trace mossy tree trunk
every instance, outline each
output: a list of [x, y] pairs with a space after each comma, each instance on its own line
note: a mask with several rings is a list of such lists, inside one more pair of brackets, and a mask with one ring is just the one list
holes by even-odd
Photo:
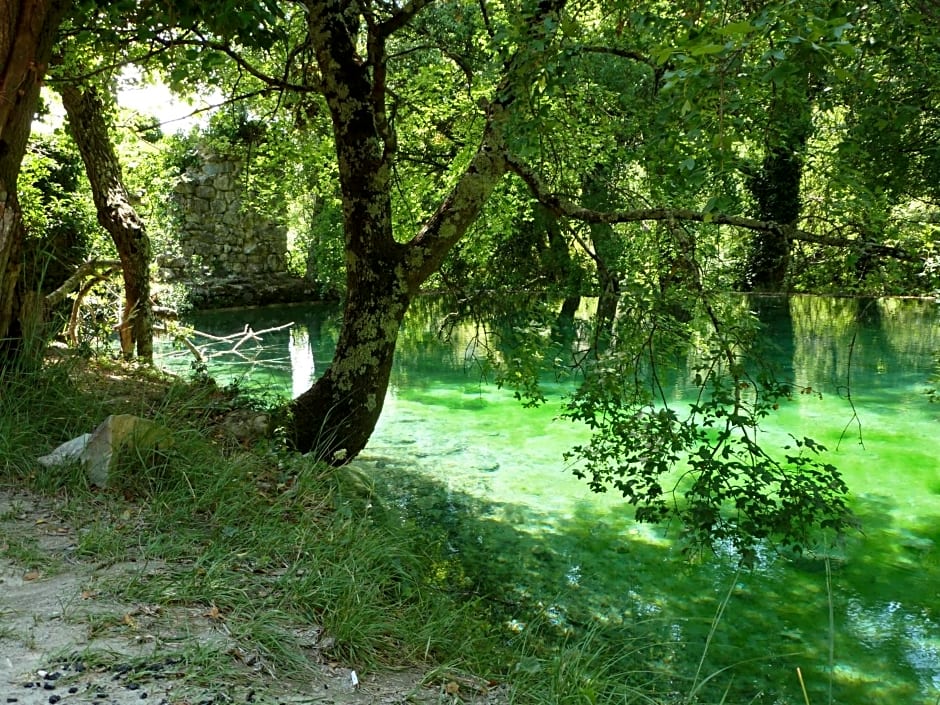
[[[594, 355], [601, 355], [608, 347], [613, 337], [618, 306], [621, 294], [621, 260], [625, 247], [621, 237], [610, 223], [589, 223], [590, 238], [596, 269], [598, 302], [595, 317], [595, 330]], [[609, 185], [610, 181], [609, 165], [597, 164], [582, 178], [582, 201], [585, 207], [593, 209], [606, 209], [612, 205]]]
[[[793, 227], [797, 224], [802, 210], [801, 183], [803, 168], [803, 153], [813, 129], [813, 104], [821, 84], [811, 59], [805, 57], [801, 60], [798, 54], [793, 58], [803, 66], [802, 79], [790, 90], [775, 91], [768, 110], [769, 123], [765, 147], [765, 153], [759, 168], [749, 176], [748, 187], [755, 201], [757, 218], [763, 221]], [[751, 240], [745, 272], [745, 289], [753, 291], [784, 291], [790, 260], [791, 243], [785, 228], [776, 227], [756, 234]]]
[[573, 323], [575, 314], [580, 305], [583, 284], [582, 279], [582, 271], [572, 256], [571, 246], [562, 230], [558, 216], [540, 203], [536, 203], [534, 209], [535, 227], [545, 229], [547, 245], [544, 257], [544, 268], [553, 283], [564, 296], [556, 324], [560, 327], [570, 327]]
[[26, 301], [37, 299], [26, 295], [19, 286], [25, 233], [17, 192], [16, 184], [38, 101], [41, 83], [50, 59], [56, 31], [70, 4], [67, 0], [4, 0], [0, 5], [0, 359], [9, 360], [20, 352], [30, 333], [30, 321], [41, 315], [41, 311], [30, 311]]
[[140, 359], [150, 361], [153, 356], [153, 337], [152, 310], [150, 298], [150, 276], [151, 246], [144, 222], [132, 205], [123, 178], [121, 166], [110, 138], [104, 104], [94, 88], [82, 89], [65, 84], [60, 91], [68, 117], [70, 131], [82, 157], [91, 186], [99, 224], [112, 236], [122, 264], [125, 299], [119, 334], [122, 353], [126, 360], [133, 358], [135, 351]]
[[[395, 135], [386, 113], [386, 39], [420, 10], [422, 3], [406, 4], [386, 22], [371, 25], [363, 31], [343, 0], [307, 1], [308, 32], [319, 68], [319, 89], [326, 100], [332, 120], [343, 204], [347, 288], [343, 325], [331, 366], [315, 385], [292, 402], [288, 436], [295, 448], [338, 465], [349, 461], [365, 447], [382, 410], [399, 330], [410, 303], [422, 284], [438, 270], [449, 250], [463, 237], [508, 168], [502, 134], [503, 123], [520, 87], [527, 85], [521, 73], [538, 65], [531, 56], [517, 57], [488, 107], [486, 124], [477, 151], [437, 209], [412, 238], [398, 242], [392, 229], [391, 176], [396, 149]], [[549, 0], [541, 4], [532, 26], [541, 33], [545, 14], [556, 12], [560, 2]]]
[[[759, 219], [784, 225], [795, 225], [801, 210], [800, 185], [802, 173], [802, 161], [799, 152], [805, 144], [806, 137], [795, 139], [793, 143], [771, 149], [764, 158], [758, 173], [751, 178], [749, 185], [757, 206], [756, 215]], [[782, 291], [785, 286], [790, 257], [790, 242], [783, 229], [774, 229], [756, 234], [752, 240], [747, 264], [746, 279], [747, 289], [754, 291]]]

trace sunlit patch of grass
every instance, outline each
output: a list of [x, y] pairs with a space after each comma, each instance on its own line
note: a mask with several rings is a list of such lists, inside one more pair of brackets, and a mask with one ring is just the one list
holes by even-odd
[[466, 603], [450, 600], [425, 572], [429, 563], [408, 534], [396, 535], [370, 516], [370, 500], [342, 495], [341, 483], [317, 467], [280, 468], [267, 476], [258, 464], [244, 461], [194, 472], [191, 463], [187, 481], [150, 497], [154, 512], [140, 535], [142, 558], [173, 562], [173, 567], [126, 583], [121, 594], [125, 598], [169, 604], [211, 604], [232, 631], [255, 637], [247, 639], [282, 667], [295, 668], [299, 660], [286, 649], [288, 628], [322, 628], [330, 656], [373, 667], [391, 659], [415, 660], [459, 638], [467, 620]]

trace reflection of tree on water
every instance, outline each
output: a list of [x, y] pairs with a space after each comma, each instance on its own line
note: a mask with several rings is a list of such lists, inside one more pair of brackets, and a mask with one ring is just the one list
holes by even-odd
[[940, 329], [936, 325], [936, 306], [930, 303], [881, 299], [839, 298], [802, 296], [789, 299], [796, 343], [793, 359], [795, 377], [831, 394], [839, 390], [844, 394], [850, 374], [858, 379], [864, 376], [865, 384], [853, 384], [852, 395], [866, 395], [866, 389], [888, 390], [914, 384], [924, 384], [929, 370], [928, 360], [932, 351], [940, 347]]
[[[201, 361], [221, 383], [235, 382], [248, 391], [284, 396], [306, 389], [319, 370], [316, 360], [324, 364], [330, 360], [336, 343], [338, 309], [333, 303], [311, 306], [275, 306], [256, 309], [235, 309], [195, 312], [186, 317], [185, 324], [192, 327], [190, 335], [206, 359]], [[188, 369], [192, 356], [192, 350], [181, 350], [174, 354], [165, 351], [161, 356], [163, 364], [178, 372]]]
[[311, 386], [316, 374], [316, 367], [312, 348], [307, 327], [301, 323], [291, 327], [289, 343], [291, 383], [291, 398], [298, 396]]
[[[940, 327], [931, 324], [936, 320], [935, 307], [927, 303], [804, 296], [794, 297], [752, 296], [730, 305], [753, 310], [762, 321], [761, 349], [782, 380], [824, 394], [845, 396], [852, 378], [852, 395], [864, 399], [868, 389], [888, 393], [900, 388], [927, 386], [932, 369], [932, 352], [940, 347]], [[542, 385], [577, 379], [597, 333], [589, 325], [592, 300], [585, 300], [585, 313], [559, 326], [558, 313], [561, 302], [496, 294], [487, 300], [460, 303], [445, 297], [419, 297], [402, 329], [395, 366], [395, 385], [406, 390], [447, 380], [462, 385], [501, 381], [512, 386], [512, 371], [532, 378], [526, 391], [537, 396]], [[295, 319], [298, 323], [296, 332], [274, 331], [240, 349], [244, 357], [227, 360], [232, 375], [250, 378], [251, 372], [266, 371], [266, 385], [279, 373], [297, 376], [297, 383], [309, 378], [312, 365], [320, 375], [331, 356], [338, 334], [338, 306], [329, 304], [312, 307], [274, 307], [262, 309], [203, 312], [190, 316], [193, 327], [220, 336], [241, 330], [249, 319], [254, 330], [275, 327]], [[660, 358], [655, 373], [666, 399], [681, 400], [694, 378], [690, 368], [701, 359], [693, 344], [699, 336], [693, 326], [683, 342], [681, 332], [672, 343], [661, 334], [649, 340]], [[623, 339], [645, 323], [627, 302], [621, 308], [618, 335]], [[642, 356], [634, 356], [634, 374], [643, 377], [651, 372]], [[311, 354], [304, 353], [301, 327], [306, 328]], [[420, 369], [414, 367], [413, 360], [421, 360]], [[659, 325], [651, 318], [648, 326]]]

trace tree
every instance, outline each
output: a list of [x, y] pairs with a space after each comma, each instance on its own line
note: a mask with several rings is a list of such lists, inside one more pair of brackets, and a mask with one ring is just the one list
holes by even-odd
[[21, 0], [17, 2], [3, 2], [0, 6], [0, 56], [4, 60], [0, 72], [0, 357], [7, 358], [18, 351], [24, 336], [29, 337], [31, 324], [41, 318], [40, 304], [26, 292], [17, 289], [22, 265], [22, 249], [25, 235], [16, 184], [39, 97], [40, 87], [52, 54], [56, 31], [71, 3], [66, 0]]
[[[789, 225], [798, 223], [801, 212], [801, 184], [803, 155], [812, 127], [813, 88], [806, 85], [814, 80], [808, 69], [804, 69], [804, 75], [798, 77], [803, 89], [789, 85], [783, 81], [773, 97], [768, 113], [771, 126], [766, 131], [765, 153], [758, 169], [748, 177], [749, 189], [756, 203], [756, 216], [762, 220]], [[767, 291], [780, 291], [784, 289], [790, 254], [790, 244], [783, 231], [773, 230], [754, 237], [748, 256], [745, 274], [745, 285], [748, 290]]]
[[92, 189], [99, 223], [112, 236], [122, 264], [125, 298], [122, 319], [118, 328], [122, 353], [126, 359], [132, 358], [136, 347], [136, 354], [143, 360], [150, 361], [153, 356], [152, 310], [150, 296], [150, 272], [151, 248], [144, 223], [132, 205], [124, 184], [121, 167], [109, 135], [104, 105], [96, 90], [92, 88], [83, 91], [73, 85], [61, 86], [60, 92], [68, 116], [71, 133], [80, 151]]
[[[364, 16], [353, 15], [343, 2], [307, 3], [309, 37], [313, 44], [321, 88], [332, 119], [343, 199], [347, 281], [343, 326], [332, 365], [313, 387], [293, 401], [290, 440], [300, 451], [314, 450], [328, 461], [342, 463], [356, 456], [365, 446], [381, 413], [400, 326], [411, 300], [425, 280], [437, 271], [450, 248], [466, 233], [507, 168], [504, 129], [521, 89], [548, 56], [523, 43], [515, 52], [488, 108], [480, 145], [436, 211], [407, 243], [398, 242], [393, 231], [391, 185], [395, 138], [387, 111], [388, 39], [409, 22], [426, 3], [416, 2], [384, 15], [377, 7], [365, 8]], [[525, 31], [545, 44], [545, 27], [557, 27], [560, 2], [543, 2], [526, 18]], [[360, 46], [366, 47], [366, 57], [360, 56]], [[364, 23], [365, 44], [359, 35]]]

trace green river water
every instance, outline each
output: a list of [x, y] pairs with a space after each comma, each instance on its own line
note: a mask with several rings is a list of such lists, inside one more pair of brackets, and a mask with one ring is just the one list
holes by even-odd
[[[781, 558], [766, 550], [753, 568], [738, 570], [735, 556], [718, 545], [716, 555], [689, 564], [671, 543], [669, 530], [634, 524], [631, 510], [612, 494], [595, 495], [565, 467], [562, 452], [585, 438], [584, 430], [556, 418], [564, 385], [548, 383], [549, 405], [525, 410], [511, 393], [481, 380], [470, 336], [457, 330], [447, 343], [437, 335], [442, 308], [419, 299], [403, 331], [384, 412], [368, 448], [354, 463], [388, 486], [402, 508], [420, 520], [445, 527], [453, 549], [509, 604], [526, 605], [507, 630], [522, 629], [534, 610], [560, 630], [591, 626], [599, 633], [629, 641], [634, 634], [654, 635], [661, 665], [692, 680], [675, 686], [682, 692], [716, 670], [714, 702], [730, 686], [728, 702], [805, 703], [796, 670], [800, 669], [811, 703], [885, 703], [940, 704], [940, 407], [925, 396], [940, 341], [937, 304], [921, 301], [782, 297], [750, 300], [775, 345], [782, 376], [813, 393], [794, 395], [767, 424], [766, 438], [809, 435], [829, 447], [828, 459], [844, 473], [862, 529], [838, 544], [798, 558]], [[208, 370], [220, 380], [282, 395], [301, 393], [329, 363], [339, 330], [339, 309], [329, 304], [226, 311], [193, 315], [190, 324], [216, 336], [238, 333], [247, 324], [256, 331], [293, 322], [293, 326], [245, 341], [231, 354], [235, 341], [214, 344]], [[188, 352], [164, 353], [163, 365], [179, 370], [189, 367]], [[706, 649], [705, 644], [714, 616], [727, 595], [727, 605]], [[682, 395], [681, 374], [675, 392]]]

